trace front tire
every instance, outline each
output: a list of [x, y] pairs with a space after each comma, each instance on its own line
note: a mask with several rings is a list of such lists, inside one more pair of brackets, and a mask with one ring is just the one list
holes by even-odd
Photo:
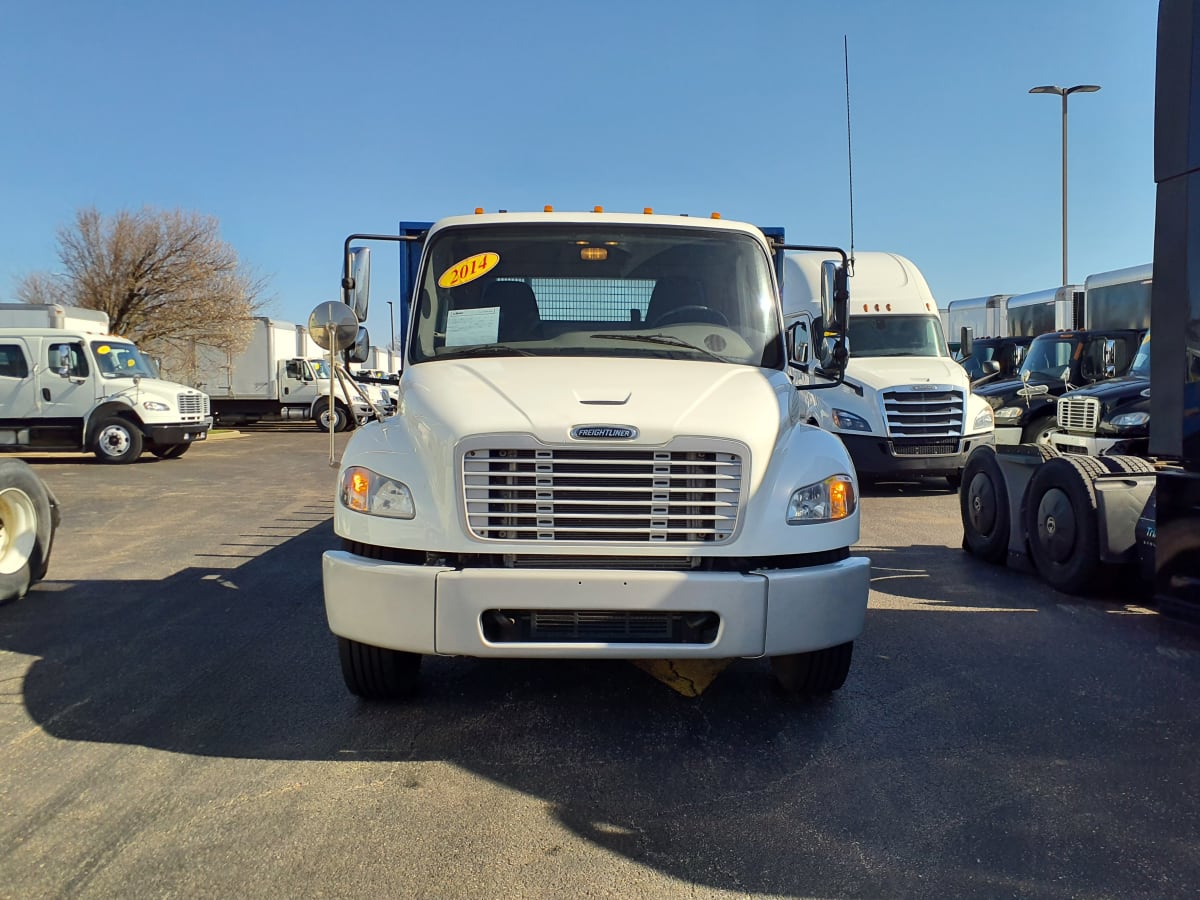
[[390, 700], [410, 697], [416, 692], [419, 682], [419, 672], [422, 658], [419, 654], [372, 646], [338, 636], [339, 655], [344, 682], [351, 693], [368, 700]]
[[1042, 417], [1025, 426], [1022, 432], [1022, 443], [1040, 446], [1051, 446], [1050, 435], [1059, 431], [1057, 420], [1054, 415]]
[[317, 430], [328, 433], [330, 426], [330, 419], [333, 419], [333, 430], [340, 433], [346, 431], [349, 427], [350, 418], [346, 410], [339, 404], [335, 404], [331, 414], [329, 404], [322, 404], [317, 410], [315, 419]]
[[994, 451], [988, 446], [970, 454], [963, 471], [963, 488], [959, 491], [960, 513], [964, 534], [963, 545], [971, 554], [991, 563], [1000, 563], [1006, 559], [1009, 540], [1010, 516], [1005, 478]]
[[21, 460], [0, 461], [0, 604], [18, 600], [25, 596], [30, 586], [44, 576], [48, 565], [55, 525], [49, 491], [30, 467]]
[[841, 688], [844, 684], [850, 668], [853, 646], [853, 641], [817, 651], [770, 657], [773, 674], [778, 683], [788, 692], [810, 696], [828, 694]]
[[143, 436], [137, 426], [117, 416], [102, 420], [96, 427], [93, 439], [93, 451], [97, 458], [105, 463], [120, 464], [133, 462], [141, 455], [143, 448]]

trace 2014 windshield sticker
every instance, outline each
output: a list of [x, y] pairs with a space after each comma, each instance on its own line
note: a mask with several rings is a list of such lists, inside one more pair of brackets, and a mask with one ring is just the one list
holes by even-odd
[[499, 254], [491, 251], [476, 254], [458, 262], [446, 269], [438, 279], [438, 286], [444, 288], [450, 288], [462, 285], [478, 278], [495, 268], [500, 259]]

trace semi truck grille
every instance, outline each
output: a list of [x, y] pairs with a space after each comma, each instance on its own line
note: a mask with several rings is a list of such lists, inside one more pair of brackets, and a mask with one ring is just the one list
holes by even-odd
[[1095, 398], [1075, 398], [1063, 397], [1058, 400], [1057, 407], [1057, 419], [1059, 427], [1069, 431], [1095, 433], [1098, 424], [1100, 411], [1100, 401]]
[[742, 482], [742, 457], [735, 453], [707, 451], [633, 449], [629, 450], [516, 448], [468, 450], [462, 460], [465, 511], [470, 533], [483, 540], [553, 542], [572, 541], [603, 542], [720, 543], [730, 540], [737, 524]]
[[494, 609], [483, 612], [481, 623], [485, 638], [491, 643], [530, 642], [586, 643], [630, 643], [707, 644], [714, 642], [720, 627], [720, 618], [715, 612], [644, 612], [589, 610], [506, 610]]
[[181, 415], [186, 416], [197, 416], [204, 417], [210, 415], [210, 402], [208, 396], [202, 393], [181, 393], [176, 396]]
[[883, 392], [884, 410], [889, 435], [895, 438], [953, 436], [962, 436], [965, 413], [965, 393], [959, 389], [940, 386], [933, 390], [918, 390], [910, 388], [899, 388]]
[[895, 456], [915, 457], [955, 455], [960, 452], [958, 439], [908, 439], [892, 441], [892, 449]]

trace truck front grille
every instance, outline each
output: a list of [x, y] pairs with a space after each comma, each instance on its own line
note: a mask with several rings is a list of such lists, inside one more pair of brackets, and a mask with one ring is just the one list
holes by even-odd
[[468, 450], [461, 459], [466, 520], [472, 536], [486, 540], [545, 542], [583, 541], [600, 542], [722, 543], [730, 540], [737, 525], [742, 483], [742, 457], [735, 453], [696, 450], [618, 449], [553, 449], [535, 447]]
[[959, 441], [955, 439], [927, 438], [923, 439], [894, 440], [892, 444], [893, 456], [914, 457], [941, 456], [957, 455], [960, 451]]
[[883, 392], [884, 410], [889, 435], [894, 438], [962, 436], [965, 415], [965, 395], [963, 391], [952, 387], [934, 386], [933, 390], [902, 387]]
[[210, 404], [209, 397], [205, 394], [197, 392], [178, 393], [177, 400], [181, 415], [188, 417], [205, 417], [210, 415]]
[[1100, 411], [1100, 401], [1095, 398], [1079, 398], [1063, 397], [1058, 400], [1057, 407], [1057, 421], [1060, 428], [1069, 431], [1095, 433], [1098, 424]]

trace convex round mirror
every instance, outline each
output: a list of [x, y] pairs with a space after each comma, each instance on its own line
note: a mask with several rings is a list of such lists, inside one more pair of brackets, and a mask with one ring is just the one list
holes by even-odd
[[309, 334], [317, 345], [323, 349], [341, 351], [355, 344], [359, 334], [359, 323], [354, 311], [344, 304], [334, 301], [328, 301], [318, 305], [310, 315], [307, 326]]

